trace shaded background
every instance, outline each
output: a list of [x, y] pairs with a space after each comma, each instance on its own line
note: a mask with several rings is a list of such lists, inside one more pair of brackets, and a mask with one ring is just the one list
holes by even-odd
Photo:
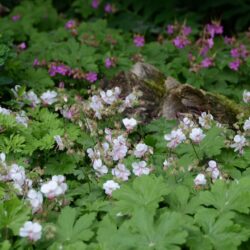
[[[208, 22], [212, 19], [217, 19], [221, 20], [224, 26], [226, 34], [234, 34], [234, 33], [246, 30], [250, 25], [250, 0], [194, 0], [190, 1], [180, 0], [120, 0], [115, 0], [111, 1], [102, 1], [101, 5], [108, 3], [112, 3], [117, 8], [117, 12], [109, 17], [109, 26], [116, 27], [135, 32], [145, 33], [146, 32], [157, 33], [165, 25], [176, 20], [181, 21], [186, 19], [192, 25], [202, 25]], [[91, 0], [52, 0], [54, 7], [60, 12], [62, 12], [69, 17], [78, 15], [79, 19], [91, 18], [91, 9], [89, 11]], [[1, 0], [1, 4], [11, 10], [22, 1], [20, 0]], [[105, 14], [101, 10], [99, 13], [99, 17]]]

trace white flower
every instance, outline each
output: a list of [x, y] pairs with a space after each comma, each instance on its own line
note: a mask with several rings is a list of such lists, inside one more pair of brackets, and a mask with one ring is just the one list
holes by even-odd
[[147, 151], [148, 150], [148, 146], [147, 145], [143, 143], [138, 143], [140, 144], [137, 144], [135, 149], [134, 154], [137, 158], [139, 158], [143, 156], [144, 156], [144, 155]]
[[166, 141], [168, 141], [170, 142], [166, 145], [170, 148], [175, 148], [181, 143], [185, 140], [186, 140], [186, 136], [185, 135], [182, 131], [181, 129], [176, 129], [178, 130], [172, 130], [170, 134], [165, 135], [164, 137]]
[[0, 156], [0, 160], [3, 164], [5, 162], [6, 158], [6, 154], [5, 153], [1, 153]]
[[64, 150], [65, 147], [63, 143], [62, 139], [60, 135], [56, 135], [55, 137], [54, 135], [54, 140], [55, 140], [58, 146], [59, 150]]
[[45, 92], [41, 95], [41, 98], [45, 104], [50, 105], [56, 102], [57, 100], [57, 93], [55, 91], [51, 91], [49, 90]]
[[112, 105], [115, 101], [117, 101], [118, 98], [121, 91], [119, 87], [116, 87], [113, 91], [113, 89], [105, 91], [101, 91], [100, 93], [101, 97], [105, 103], [110, 104], [108, 105]]
[[147, 175], [150, 173], [150, 170], [147, 166], [146, 168], [147, 163], [144, 161], [139, 161], [141, 162], [136, 162], [132, 163], [133, 172], [136, 176]]
[[197, 128], [193, 128], [190, 134], [189, 135], [190, 139], [194, 142], [196, 143], [200, 143], [203, 139], [205, 136], [205, 135], [202, 130], [203, 129]]
[[207, 129], [209, 129], [211, 126], [211, 121], [213, 120], [213, 116], [210, 114], [205, 113], [207, 112], [202, 112], [201, 116], [199, 118], [199, 124], [203, 127]]
[[0, 114], [6, 115], [10, 115], [11, 114], [11, 110], [4, 108], [3, 109], [0, 105]]
[[24, 94], [24, 98], [31, 102], [31, 105], [34, 107], [41, 102], [40, 101], [40, 100], [37, 96], [33, 91], [30, 91]]
[[250, 130], [250, 116], [245, 122], [243, 128], [245, 131], [248, 130]]
[[250, 91], [244, 90], [243, 95], [243, 101], [246, 103], [250, 103]]
[[112, 168], [112, 175], [113, 175], [120, 179], [124, 181], [127, 181], [129, 176], [130, 176], [131, 173], [130, 172], [126, 167], [124, 164], [119, 163], [113, 170]]
[[100, 159], [96, 159], [96, 161], [95, 159], [93, 163], [93, 167], [96, 171], [97, 170], [102, 167], [103, 163], [102, 165], [102, 160]]
[[217, 168], [217, 165], [216, 161], [212, 160], [211, 159], [208, 163], [209, 168], [213, 169]]
[[124, 100], [125, 107], [132, 107], [133, 104], [137, 99], [136, 95], [134, 93], [130, 93], [127, 97], [126, 95], [125, 102]]
[[99, 176], [103, 176], [103, 175], [108, 173], [108, 168], [103, 164], [101, 159], [97, 159], [96, 160], [95, 159], [93, 163], [93, 167], [97, 172], [96, 174]]
[[96, 150], [91, 149], [93, 148], [88, 148], [87, 151], [88, 156], [93, 162], [95, 158], [96, 159], [100, 158], [100, 151]]
[[213, 180], [215, 180], [220, 176], [220, 172], [217, 166], [217, 165], [216, 161], [212, 160], [211, 159], [208, 163], [208, 167], [209, 166], [206, 170], [206, 171], [211, 173], [211, 176]]
[[106, 135], [105, 134], [105, 139], [110, 143], [112, 143], [112, 133], [111, 129], [105, 128], [104, 131]]
[[198, 174], [194, 180], [194, 182], [196, 186], [201, 185], [206, 185], [207, 182], [204, 174]]
[[64, 194], [67, 189], [67, 185], [68, 184], [64, 183], [65, 179], [65, 177], [61, 175], [57, 176], [53, 176], [51, 181], [50, 181], [46, 183], [42, 184], [41, 189], [41, 191], [47, 198], [52, 199], [56, 197]]
[[113, 140], [113, 144], [112, 157], [114, 161], [117, 161], [122, 159], [126, 156], [128, 149], [128, 147], [126, 145], [126, 139], [121, 135], [119, 136], [115, 139]]
[[67, 192], [68, 187], [66, 183], [65, 182], [65, 177], [62, 175], [57, 175], [59, 176], [54, 175], [53, 177], [52, 175], [52, 181], [55, 181], [56, 182], [58, 186], [55, 193], [56, 193], [56, 197], [57, 196], [65, 194], [66, 190]]
[[43, 197], [41, 192], [37, 192], [36, 190], [32, 189], [30, 189], [27, 195], [27, 198], [30, 203], [32, 207], [32, 212], [34, 213], [38, 211], [42, 208], [43, 201]]
[[23, 167], [16, 164], [12, 164], [9, 173], [10, 178], [19, 186], [22, 186], [25, 182], [26, 177], [25, 175], [25, 171]]
[[130, 118], [124, 118], [122, 121], [124, 125], [128, 131], [133, 130], [133, 128], [137, 125], [137, 121], [133, 118], [128, 119]]
[[56, 197], [57, 195], [56, 196], [56, 191], [58, 187], [58, 185], [56, 181], [49, 181], [49, 182], [42, 184], [41, 189], [41, 191], [45, 196], [46, 197], [50, 199], [52, 199]]
[[243, 153], [243, 147], [247, 144], [246, 142], [246, 138], [242, 135], [235, 135], [234, 139], [234, 143], [232, 145], [231, 143], [231, 147], [232, 149], [233, 147], [235, 152], [240, 151], [238, 152]]
[[103, 108], [103, 104], [100, 97], [96, 95], [95, 95], [91, 97], [90, 107], [95, 113], [95, 117], [98, 117], [96, 118], [101, 119], [101, 112]]
[[190, 119], [188, 117], [184, 117], [182, 123], [184, 126], [184, 128], [188, 129], [186, 128], [192, 128], [194, 126], [194, 122]]
[[89, 148], [86, 150], [89, 158], [93, 160], [95, 155], [94, 150], [91, 148]]
[[39, 223], [35, 222], [33, 223], [32, 221], [28, 221], [24, 223], [23, 227], [20, 228], [19, 235], [22, 237], [26, 237], [30, 240], [32, 241], [36, 241], [40, 239], [42, 234], [42, 227]]
[[105, 157], [106, 156], [108, 152], [110, 145], [109, 147], [109, 143], [105, 142], [101, 144], [103, 145], [102, 146], [104, 153]]
[[16, 122], [23, 125], [23, 126], [28, 127], [28, 117], [27, 117], [25, 112], [23, 111], [22, 111], [18, 114], [17, 114], [16, 118]]
[[103, 189], [104, 189], [106, 194], [111, 196], [113, 191], [119, 189], [120, 187], [120, 185], [112, 180], [110, 180], [106, 181], [103, 185]]
[[124, 111], [126, 108], [130, 108], [134, 106], [133, 105], [136, 103], [137, 100], [137, 96], [133, 93], [131, 93], [127, 96], [126, 97], [121, 106], [119, 107], [118, 112], [120, 112], [120, 113]]

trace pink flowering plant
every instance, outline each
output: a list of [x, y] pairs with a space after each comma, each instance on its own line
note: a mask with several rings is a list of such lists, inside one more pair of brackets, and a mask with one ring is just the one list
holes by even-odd
[[[50, 249], [193, 249], [248, 249], [250, 238], [250, 226], [247, 222], [250, 215], [250, 142], [249, 31], [231, 36], [223, 20], [212, 20], [201, 27], [191, 18], [178, 18], [178, 22], [167, 12], [171, 18], [159, 15], [165, 8], [164, 1], [155, 2], [155, 8], [148, 8], [146, 2], [134, 1], [74, 0], [69, 6], [48, 1], [22, 1], [0, 19], [0, 224], [0, 248], [5, 250], [16, 249]], [[166, 76], [172, 76], [179, 81], [210, 92], [223, 94], [236, 102], [237, 117], [230, 125], [220, 122], [209, 112], [197, 111], [193, 114], [181, 113], [178, 120], [168, 120], [162, 117], [145, 119], [145, 103], [143, 91], [134, 84], [129, 92], [128, 81], [131, 67], [138, 62], [152, 64]]]

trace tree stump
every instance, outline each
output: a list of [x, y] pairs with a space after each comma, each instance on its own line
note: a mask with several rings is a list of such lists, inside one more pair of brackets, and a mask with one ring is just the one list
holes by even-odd
[[123, 72], [110, 81], [106, 88], [111, 88], [117, 86], [121, 88], [121, 94], [125, 96], [132, 92], [135, 89], [142, 92], [142, 104], [132, 112], [139, 113], [144, 122], [148, 122], [152, 119], [161, 116], [165, 117], [167, 119], [177, 119], [186, 114], [191, 114], [195, 116], [200, 115], [203, 111], [212, 114], [215, 120], [223, 124], [227, 124], [231, 126], [237, 121], [239, 116], [250, 117], [250, 109], [242, 106], [222, 95], [215, 93], [205, 91], [201, 89], [197, 89], [188, 84], [182, 84], [172, 77], [167, 77], [152, 65], [144, 63], [136, 63], [129, 72]]

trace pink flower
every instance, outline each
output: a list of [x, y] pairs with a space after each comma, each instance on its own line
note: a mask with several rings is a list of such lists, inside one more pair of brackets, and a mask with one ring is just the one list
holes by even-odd
[[27, 47], [25, 42], [23, 42], [19, 44], [18, 47], [18, 48], [22, 50], [26, 49], [26, 47]]
[[14, 15], [13, 17], [12, 15], [12, 20], [15, 22], [21, 19], [21, 15]]
[[33, 62], [33, 66], [39, 66], [40, 64], [38, 59], [36, 57]]
[[245, 45], [241, 44], [239, 48], [240, 52], [240, 56], [243, 58], [246, 58], [248, 53], [248, 51], [246, 49]]
[[209, 50], [209, 47], [207, 46], [203, 46], [205, 47], [201, 48], [201, 50], [200, 54], [203, 56], [205, 56]]
[[232, 38], [225, 36], [224, 39], [224, 43], [228, 45], [232, 45], [234, 40], [234, 38]]
[[111, 68], [113, 65], [112, 59], [110, 58], [106, 58], [105, 61], [105, 67], [107, 68]]
[[143, 36], [139, 35], [135, 35], [134, 37], [134, 41], [133, 39], [135, 46], [139, 47], [143, 47], [145, 43], [145, 40]]
[[68, 74], [70, 69], [65, 65], [64, 64], [58, 65], [52, 64], [49, 69], [49, 72], [50, 76], [55, 76], [57, 74], [63, 75], [64, 76]]
[[109, 3], [107, 3], [106, 5], [105, 3], [104, 10], [106, 13], [112, 13], [113, 12], [113, 8], [111, 4]]
[[185, 47], [189, 44], [189, 40], [184, 36], [177, 36], [173, 41], [174, 46], [180, 49], [181, 49]]
[[241, 55], [240, 54], [238, 48], [235, 48], [231, 49], [230, 53], [232, 57], [237, 58]]
[[92, 0], [92, 3], [91, 4], [92, 8], [97, 9], [99, 7], [100, 1], [98, 0]]
[[201, 67], [204, 68], [208, 68], [213, 65], [213, 62], [211, 58], [204, 58], [201, 62]]
[[222, 27], [219, 23], [215, 23], [215, 22], [211, 24], [207, 24], [206, 27], [207, 32], [209, 33], [211, 37], [214, 37], [217, 33], [218, 35], [223, 33], [223, 25]]
[[75, 28], [76, 24], [77, 23], [73, 20], [69, 20], [65, 25], [66, 30], [67, 29], [71, 29]]
[[237, 58], [242, 57], [243, 59], [247, 57], [248, 51], [246, 49], [245, 45], [241, 44], [238, 48], [235, 48], [231, 49], [230, 53], [233, 58]]
[[92, 83], [96, 81], [97, 81], [98, 77], [97, 79], [97, 73], [93, 72], [90, 72], [86, 74], [85, 79], [90, 82]]
[[192, 31], [191, 27], [187, 26], [183, 26], [182, 30], [182, 34], [185, 36], [188, 36]]
[[229, 68], [235, 71], [238, 71], [239, 67], [241, 63], [242, 62], [238, 59], [236, 59], [236, 60], [229, 63]]
[[174, 25], [167, 25], [167, 29], [166, 30], [167, 34], [172, 35], [174, 32]]
[[209, 48], [211, 48], [215, 45], [214, 44], [213, 38], [209, 38], [208, 40], [207, 38], [207, 44]]

